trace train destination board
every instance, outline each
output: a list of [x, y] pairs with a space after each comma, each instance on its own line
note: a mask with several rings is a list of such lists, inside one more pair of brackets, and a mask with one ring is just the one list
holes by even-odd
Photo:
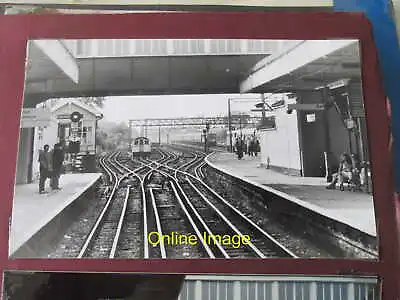
[[[11, 258], [194, 259], [275, 258], [332, 258], [379, 259], [373, 199], [373, 182], [361, 67], [359, 41], [353, 39], [309, 40], [193, 39], [41, 39], [28, 41], [28, 59], [23, 106], [49, 112], [53, 121], [45, 124], [40, 121], [21, 124], [15, 188], [10, 236], [9, 253]], [[46, 42], [59, 52], [46, 56]]]

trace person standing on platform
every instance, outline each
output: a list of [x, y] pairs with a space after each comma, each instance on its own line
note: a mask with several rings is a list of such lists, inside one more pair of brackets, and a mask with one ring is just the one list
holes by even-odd
[[252, 143], [252, 139], [250, 135], [247, 139], [247, 152], [248, 156], [252, 156], [252, 150], [253, 152]]
[[237, 155], [239, 160], [242, 159], [243, 155], [243, 141], [239, 138], [237, 138], [236, 143], [236, 147]]
[[43, 149], [39, 154], [39, 163], [40, 167], [39, 169], [40, 173], [39, 184], [39, 193], [41, 194], [45, 193], [45, 183], [50, 174], [50, 168], [49, 149], [49, 145], [45, 144]]
[[60, 189], [59, 186], [59, 179], [61, 174], [62, 166], [63, 166], [64, 154], [60, 143], [58, 143], [54, 145], [54, 147], [52, 155], [52, 176], [51, 187], [54, 191]]
[[256, 138], [253, 136], [251, 140], [251, 156], [257, 156], [257, 149]]
[[260, 143], [258, 139], [256, 139], [255, 142], [254, 149], [254, 153], [256, 157], [258, 153], [258, 151], [259, 153], [261, 149], [260, 148]]

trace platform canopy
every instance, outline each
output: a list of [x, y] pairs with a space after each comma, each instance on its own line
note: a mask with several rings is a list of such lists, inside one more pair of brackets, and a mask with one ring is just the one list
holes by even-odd
[[28, 56], [26, 62], [26, 81], [30, 84], [40, 83], [48, 81], [51, 78], [59, 78], [73, 83], [77, 83], [79, 79], [79, 70], [74, 56], [62, 41], [58, 40], [37, 40], [28, 42], [27, 49]]
[[361, 66], [359, 48], [359, 44], [357, 40], [308, 40], [300, 42], [287, 51], [278, 55], [272, 55], [264, 59], [252, 68], [251, 74], [245, 80], [241, 82], [240, 90], [242, 93], [251, 92], [294, 92], [301, 90], [314, 90], [342, 80], [361, 81]]

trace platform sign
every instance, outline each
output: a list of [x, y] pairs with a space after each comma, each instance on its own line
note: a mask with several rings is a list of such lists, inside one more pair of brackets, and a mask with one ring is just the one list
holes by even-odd
[[325, 109], [325, 105], [321, 103], [317, 103], [315, 104], [288, 104], [288, 108], [287, 106], [288, 111], [294, 110], [311, 111], [320, 111]]
[[39, 127], [48, 126], [50, 125], [52, 120], [53, 120], [52, 115], [50, 111], [42, 108], [24, 108], [22, 113], [21, 122], [21, 128], [26, 128]]

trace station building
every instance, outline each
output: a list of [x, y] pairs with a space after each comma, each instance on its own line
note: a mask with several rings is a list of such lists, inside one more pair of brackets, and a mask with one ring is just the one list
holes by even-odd
[[[272, 98], [269, 105], [280, 101], [280, 105], [267, 112], [267, 116], [273, 116], [276, 124], [272, 128], [260, 129], [261, 145], [261, 158], [263, 163], [287, 173], [309, 177], [323, 177], [337, 170], [341, 154], [345, 153], [357, 155], [361, 161], [368, 165], [369, 159], [367, 136], [366, 117], [364, 105], [361, 75], [361, 65], [358, 40], [316, 40], [314, 41], [302, 41], [290, 48], [281, 55], [272, 55], [255, 65], [249, 75], [241, 84], [241, 92], [272, 92]], [[283, 92], [290, 93], [283, 96]]]
[[[33, 148], [32, 151], [19, 151], [17, 168], [17, 184], [33, 182], [39, 178], [39, 165], [38, 161], [40, 152], [46, 144], [52, 149], [56, 143], [62, 143], [66, 152], [65, 161], [66, 165], [72, 167], [72, 157], [69, 151], [71, 141], [80, 141], [79, 152], [75, 154], [78, 159], [79, 163], [83, 162], [93, 165], [95, 160], [96, 148], [96, 135], [97, 123], [102, 117], [102, 113], [95, 107], [91, 105], [87, 105], [77, 100], [69, 100], [65, 101], [61, 100], [51, 101], [52, 100], [39, 104], [35, 111], [36, 115], [40, 111], [48, 114], [47, 122], [27, 122], [23, 120], [21, 130], [20, 149], [24, 149], [27, 135]], [[70, 117], [73, 112], [78, 112], [82, 115], [82, 119], [73, 127]], [[23, 168], [28, 164], [29, 168]]]
[[[361, 83], [347, 80], [340, 80], [328, 86], [327, 96], [322, 89], [311, 92], [298, 92], [292, 96], [279, 95], [280, 101], [285, 104], [267, 113], [267, 116], [274, 116], [275, 122], [274, 128], [260, 129], [261, 155], [262, 162], [272, 168], [279, 169], [284, 172], [294, 175], [310, 177], [325, 177], [327, 162], [331, 171], [336, 171], [341, 154], [345, 153], [352, 154], [357, 154], [361, 161], [369, 161], [367, 138], [366, 120], [363, 105]], [[329, 106], [324, 110], [288, 110], [288, 104], [324, 104], [325, 100]]]
[[[39, 152], [47, 143], [52, 150], [54, 144], [60, 142], [64, 144], [67, 151], [71, 142], [76, 140], [80, 141], [79, 152], [76, 154], [80, 161], [89, 161], [94, 162], [96, 151], [95, 137], [96, 137], [97, 122], [102, 118], [102, 113], [96, 107], [85, 104], [77, 100], [69, 100], [65, 101], [59, 100], [50, 109], [53, 121], [48, 126], [35, 128], [33, 155], [33, 162], [38, 162]], [[73, 112], [77, 112], [81, 114], [82, 118], [76, 125], [76, 132], [73, 132], [73, 126], [70, 117]], [[37, 179], [39, 175], [39, 163], [33, 163], [33, 179]], [[65, 159], [67, 165], [72, 165], [72, 156], [67, 152]]]

